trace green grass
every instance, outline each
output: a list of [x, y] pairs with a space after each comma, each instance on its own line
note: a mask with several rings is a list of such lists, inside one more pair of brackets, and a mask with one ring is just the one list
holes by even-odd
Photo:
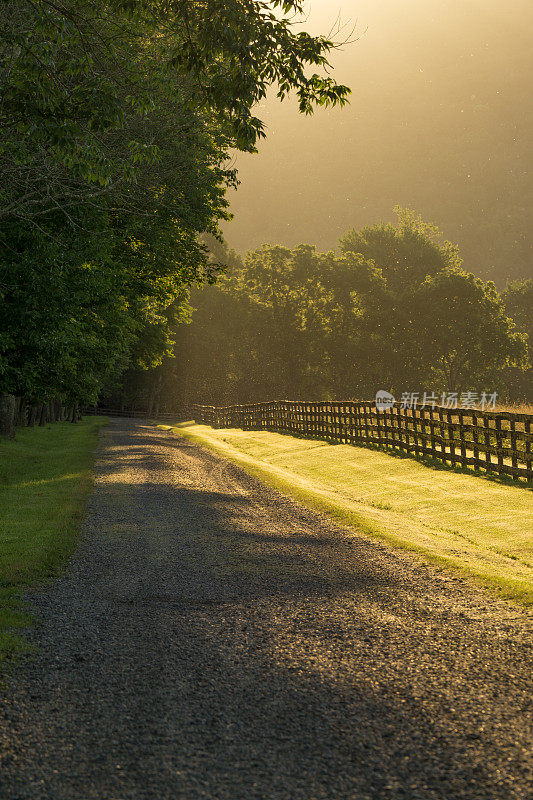
[[93, 456], [99, 428], [106, 422], [104, 418], [90, 417], [77, 424], [59, 423], [42, 427], [18, 429], [15, 441], [0, 439], [0, 662], [24, 650], [26, 646], [20, 630], [32, 621], [19, 597], [25, 587], [39, 585], [57, 574], [75, 546], [78, 536], [86, 499], [91, 487]]
[[490, 480], [462, 471], [434, 469], [411, 458], [399, 458], [379, 450], [324, 442], [267, 432], [253, 432], [236, 429], [215, 430], [207, 426], [187, 424], [174, 427], [176, 432], [213, 449], [269, 483], [366, 534], [379, 537], [474, 577], [506, 596], [527, 604], [533, 604], [533, 502], [530, 488], [504, 481]]

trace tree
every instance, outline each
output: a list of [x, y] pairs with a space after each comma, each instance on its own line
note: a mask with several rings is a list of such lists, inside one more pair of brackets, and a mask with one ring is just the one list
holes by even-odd
[[33, 221], [59, 208], [68, 215], [82, 203], [97, 204], [110, 195], [125, 214], [137, 212], [131, 197], [138, 198], [146, 188], [157, 188], [160, 171], [169, 173], [165, 150], [166, 137], [177, 133], [184, 142], [198, 123], [217, 137], [219, 145], [254, 151], [257, 139], [264, 135], [262, 122], [252, 114], [252, 108], [275, 82], [280, 99], [294, 89], [302, 112], [311, 113], [315, 105], [345, 104], [349, 90], [326, 75], [307, 74], [307, 67], [328, 68], [327, 54], [336, 46], [332, 40], [293, 30], [294, 17], [303, 9], [300, 0], [182, 0], [178, 3], [122, 0], [87, 2], [72, 0], [8, 0], [3, 5], [3, 24], [0, 36], [0, 66], [4, 78], [0, 98], [0, 122], [5, 133], [0, 151], [0, 174], [3, 178], [0, 199], [0, 218], [15, 217]]
[[[522, 281], [513, 281], [508, 283], [502, 295], [502, 299], [507, 313], [514, 321], [519, 331], [527, 336], [530, 355], [533, 341], [533, 280], [526, 280]], [[507, 370], [506, 382], [509, 392], [510, 399], [533, 402], [533, 368], [530, 361], [527, 370], [511, 367]]]
[[17, 392], [32, 403], [59, 397], [70, 402], [94, 400], [125, 366], [156, 367], [172, 352], [172, 328], [186, 316], [188, 287], [214, 280], [218, 272], [199, 236], [207, 231], [216, 236], [219, 220], [228, 218], [225, 188], [236, 183], [236, 172], [227, 166], [230, 146], [253, 151], [264, 130], [252, 113], [252, 107], [275, 82], [281, 98], [294, 89], [302, 112], [310, 113], [315, 105], [344, 104], [349, 90], [326, 76], [308, 72], [308, 67], [327, 68], [327, 54], [335, 45], [331, 40], [293, 31], [291, 13], [301, 11], [301, 2], [245, 0], [185, 0], [174, 4], [124, 0], [90, 3], [77, 0], [6, 0], [0, 42], [0, 66], [4, 78], [0, 94], [0, 122], [5, 133], [0, 152], [0, 394]]
[[[380, 387], [391, 390], [398, 398], [402, 391], [429, 391], [496, 390], [508, 396], [524, 377], [527, 364], [526, 327], [530, 318], [531, 284], [509, 287], [502, 299], [495, 286], [457, 268], [460, 261], [455, 247], [433, 241], [436, 231], [410, 215], [411, 231], [395, 229], [387, 234], [387, 248], [372, 250], [378, 261], [348, 249], [341, 253], [319, 253], [309, 244], [293, 249], [267, 245], [247, 255], [244, 263], [228, 250], [218, 253], [221, 261], [232, 265], [216, 287], [208, 287], [195, 295], [192, 324], [177, 329], [181, 360], [174, 366], [166, 361], [162, 382], [168, 379], [167, 404], [173, 396], [190, 405], [196, 402], [224, 404], [287, 398], [372, 398]], [[400, 282], [396, 265], [403, 257], [407, 279]], [[420, 280], [427, 252], [431, 256], [426, 276]], [[365, 233], [358, 241], [372, 239]], [[371, 230], [381, 232], [383, 225]]]
[[527, 361], [527, 340], [525, 335], [518, 332], [512, 319], [507, 315], [504, 303], [493, 282], [484, 283], [481, 279], [461, 271], [444, 270], [425, 280], [415, 294], [410, 307], [412, 318], [412, 346], [416, 358], [429, 367], [427, 376], [450, 391], [504, 389], [503, 380], [504, 370], [511, 366], [525, 368]]
[[382, 223], [364, 228], [359, 231], [351, 230], [340, 241], [340, 251], [361, 254], [365, 259], [373, 261], [381, 269], [389, 287], [395, 292], [401, 293], [404, 289], [408, 291], [424, 280], [427, 275], [434, 275], [442, 269], [459, 269], [462, 263], [456, 246], [443, 239], [443, 235], [435, 225], [423, 221], [421, 217], [411, 210], [397, 206], [394, 210], [398, 218], [397, 226]]
[[328, 393], [330, 397], [366, 398], [375, 393], [375, 387], [384, 383], [391, 385], [390, 372], [392, 339], [391, 332], [395, 317], [391, 312], [392, 301], [383, 272], [372, 260], [367, 260], [362, 255], [348, 251], [339, 256], [332, 253], [321, 256], [322, 281], [330, 294], [327, 310], [328, 317], [326, 346], [330, 365], [328, 380]]

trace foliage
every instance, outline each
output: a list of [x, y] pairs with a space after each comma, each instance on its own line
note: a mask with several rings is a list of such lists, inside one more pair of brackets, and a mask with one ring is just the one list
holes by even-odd
[[301, 11], [299, 2], [259, 2], [255, 0], [185, 0], [179, 3], [120, 0], [89, 3], [84, 0], [6, 0], [0, 42], [0, 67], [4, 78], [0, 92], [0, 120], [4, 133], [0, 149], [0, 393], [18, 393], [32, 403], [56, 398], [94, 402], [104, 386], [111, 386], [128, 364], [155, 368], [172, 350], [171, 328], [188, 316], [188, 287], [214, 280], [219, 269], [198, 238], [207, 231], [216, 237], [219, 221], [228, 217], [225, 189], [236, 184], [236, 172], [228, 164], [230, 147], [252, 150], [263, 133], [261, 122], [252, 115], [252, 107], [275, 82], [281, 98], [294, 89], [302, 111], [309, 114], [314, 105], [344, 104], [349, 90], [329, 78], [307, 73], [310, 66], [324, 72], [333, 41], [293, 30], [292, 13]]
[[[509, 282], [503, 292], [502, 297], [506, 312], [515, 322], [519, 331], [527, 337], [530, 353], [533, 342], [533, 280], [529, 280]], [[512, 366], [507, 369], [506, 376], [507, 384], [510, 388], [511, 395], [516, 398], [525, 399], [533, 398], [533, 366], [530, 359], [529, 366], [525, 371]]]
[[[295, 89], [302, 112], [310, 113], [315, 105], [345, 104], [349, 90], [329, 77], [306, 73], [306, 67], [328, 68], [327, 55], [336, 45], [326, 38], [293, 31], [291, 13], [301, 11], [301, 2], [260, 2], [253, 0], [182, 0], [178, 3], [120, 0], [110, 2], [8, 0], [3, 4], [4, 24], [0, 38], [0, 61], [4, 78], [0, 106], [0, 121], [6, 133], [0, 151], [0, 172], [10, 180], [3, 184], [0, 215], [34, 219], [60, 206], [66, 214], [83, 202], [98, 203], [111, 193], [126, 214], [136, 210], [130, 192], [137, 200], [145, 189], [159, 189], [161, 172], [170, 175], [177, 165], [175, 158], [168, 162], [167, 144], [176, 136], [183, 145], [199, 129], [210, 131], [223, 144], [250, 150], [264, 133], [261, 121], [252, 115], [252, 106], [264, 97], [269, 86], [276, 82], [281, 99]], [[281, 15], [273, 12], [281, 6]]]
[[440, 385], [451, 391], [495, 386], [506, 367], [513, 365], [524, 369], [527, 363], [527, 350], [526, 337], [518, 332], [513, 321], [507, 316], [503, 301], [492, 282], [485, 283], [479, 278], [461, 271], [444, 270], [425, 280], [418, 289], [413, 299], [412, 308], [413, 326], [417, 333], [415, 346], [420, 359], [430, 364], [430, 373]]
[[391, 224], [382, 224], [366, 227], [359, 231], [351, 230], [340, 240], [340, 248], [342, 252], [360, 253], [365, 259], [370, 259], [380, 266], [389, 286], [396, 291], [400, 291], [404, 287], [409, 288], [419, 283], [428, 275], [433, 275], [443, 269], [459, 269], [462, 263], [456, 246], [447, 241], [443, 241], [442, 234], [436, 226], [423, 221], [420, 216], [408, 209], [394, 208], [398, 221], [397, 227]]
[[[527, 345], [522, 314], [528, 304], [530, 287], [511, 287], [502, 299], [495, 286], [461, 270], [461, 262], [455, 247], [442, 241], [440, 233], [411, 213], [400, 211], [398, 227], [380, 225], [352, 232], [342, 239], [340, 253], [318, 253], [313, 246], [303, 245], [293, 250], [269, 245], [247, 255], [244, 262], [229, 250], [217, 256], [231, 266], [217, 285], [194, 293], [192, 325], [176, 329], [179, 359], [164, 361], [156, 393], [167, 408], [199, 402], [221, 405], [271, 399], [371, 398], [380, 387], [392, 390], [398, 398], [402, 392], [495, 391], [514, 400], [524, 397], [508, 376], [523, 376], [527, 363]], [[126, 402], [143, 401], [131, 382]], [[146, 386], [155, 386], [148, 373]]]

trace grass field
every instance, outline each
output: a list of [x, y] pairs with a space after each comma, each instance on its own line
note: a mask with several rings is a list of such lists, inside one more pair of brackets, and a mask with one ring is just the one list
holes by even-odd
[[25, 587], [39, 584], [56, 575], [72, 551], [77, 539], [86, 499], [92, 483], [92, 462], [99, 428], [106, 422], [103, 418], [91, 417], [77, 424], [59, 423], [43, 427], [18, 429], [15, 441], [0, 440], [0, 661], [24, 649], [25, 645], [20, 629], [31, 622], [20, 599], [20, 592]]
[[429, 467], [413, 459], [375, 450], [300, 438], [268, 432], [254, 432], [231, 429], [216, 430], [206, 426], [186, 423], [173, 428], [177, 433], [215, 450], [283, 491], [291, 494], [367, 534], [375, 535], [475, 577], [504, 595], [526, 604], [533, 604], [533, 496], [530, 488], [449, 469]]

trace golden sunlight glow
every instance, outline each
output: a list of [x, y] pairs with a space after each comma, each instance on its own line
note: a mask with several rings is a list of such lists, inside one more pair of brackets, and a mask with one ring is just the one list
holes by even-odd
[[[529, 95], [533, 61], [530, 34], [533, 21], [533, 3], [519, 0], [310, 0], [305, 28], [311, 32], [328, 33], [340, 19], [339, 40], [350, 35], [355, 24], [354, 41], [332, 55], [336, 79], [351, 86], [353, 93], [349, 108], [316, 112], [312, 119], [299, 116], [294, 99], [280, 104], [273, 94], [256, 112], [268, 124], [268, 137], [257, 156], [239, 155], [236, 160], [242, 183], [231, 204], [237, 218], [224, 229], [231, 245], [241, 252], [269, 241], [292, 246], [307, 241], [323, 249], [335, 247], [338, 237], [349, 228], [391, 219], [394, 204], [411, 207], [438, 224], [452, 240], [459, 242], [467, 267], [486, 277], [520, 277], [524, 271], [528, 236], [533, 220], [522, 199], [530, 193], [527, 168], [532, 109]], [[490, 236], [496, 227], [502, 235]]]

